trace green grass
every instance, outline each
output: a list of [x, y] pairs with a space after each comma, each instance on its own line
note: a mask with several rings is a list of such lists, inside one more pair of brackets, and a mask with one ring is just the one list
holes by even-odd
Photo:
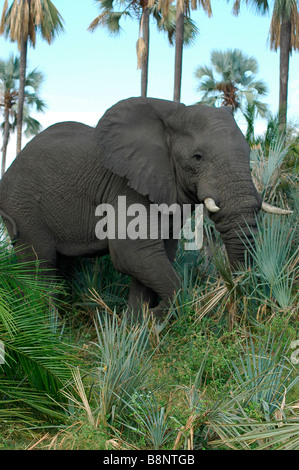
[[[254, 173], [263, 186], [262, 191], [274, 200], [294, 209], [294, 215], [280, 218], [259, 213], [255, 247], [251, 247], [252, 263], [232, 275], [219, 235], [211, 237], [212, 223], [205, 223], [205, 246], [200, 252], [185, 252], [179, 244], [175, 264], [183, 279], [182, 289], [178, 292], [170, 309], [168, 320], [161, 330], [150, 317], [135, 326], [125, 317], [130, 278], [116, 273], [108, 256], [98, 260], [79, 260], [71, 280], [54, 284], [41, 283], [35, 275], [29, 275], [25, 264], [17, 264], [13, 252], [2, 234], [0, 256], [0, 339], [5, 343], [6, 363], [0, 367], [0, 449], [205, 449], [299, 449], [299, 365], [292, 363], [290, 343], [299, 339], [298, 316], [298, 193], [294, 187], [294, 175], [284, 163], [285, 150], [278, 140], [267, 155], [264, 148], [256, 157]], [[60, 310], [53, 308], [52, 293], [61, 296]], [[36, 274], [43, 268], [36, 263]]]

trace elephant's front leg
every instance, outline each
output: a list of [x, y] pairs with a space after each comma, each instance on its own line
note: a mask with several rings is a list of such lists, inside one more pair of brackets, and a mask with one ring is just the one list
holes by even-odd
[[129, 309], [134, 313], [134, 317], [138, 317], [142, 312], [143, 306], [146, 305], [150, 308], [149, 309], [156, 307], [158, 303], [158, 295], [151, 288], [146, 286], [136, 279], [132, 278], [129, 295], [128, 304]]
[[[174, 294], [179, 288], [181, 283], [178, 275], [174, 269], [165, 249], [164, 241], [160, 239], [156, 240], [127, 240], [113, 240], [109, 243], [112, 262], [117, 270], [133, 277], [133, 286], [130, 295], [130, 303], [136, 305], [142, 296], [145, 295], [145, 301], [153, 301], [153, 293], [162, 299], [158, 307], [154, 310], [155, 315], [160, 317], [162, 313], [161, 307], [167, 307]], [[138, 292], [138, 285], [140, 289]]]
[[[138, 315], [138, 312], [142, 312], [143, 305], [146, 304], [150, 310], [155, 308], [154, 313], [155, 311], [157, 315], [160, 308], [161, 311], [161, 307], [158, 306], [158, 302], [159, 298], [157, 293], [137, 280], [133, 278], [131, 283], [128, 302], [129, 308]], [[167, 256], [171, 263], [173, 263], [175, 257], [177, 246], [177, 240], [168, 239], [164, 241], [164, 245]]]

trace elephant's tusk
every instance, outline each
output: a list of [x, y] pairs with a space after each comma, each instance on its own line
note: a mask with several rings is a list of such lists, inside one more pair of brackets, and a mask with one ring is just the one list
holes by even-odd
[[262, 205], [262, 210], [265, 212], [273, 214], [282, 215], [292, 214], [293, 212], [294, 211], [278, 208], [269, 204], [265, 202], [263, 202]]
[[204, 201], [204, 203], [206, 207], [210, 212], [215, 213], [221, 210], [220, 209], [216, 204], [215, 201], [211, 198], [205, 198]]

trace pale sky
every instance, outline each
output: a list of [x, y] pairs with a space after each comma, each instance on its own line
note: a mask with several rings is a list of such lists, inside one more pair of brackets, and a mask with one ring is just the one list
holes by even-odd
[[[100, 28], [93, 33], [87, 32], [87, 27], [99, 13], [94, 0], [52, 0], [65, 20], [65, 32], [50, 46], [38, 36], [36, 48], [28, 50], [28, 69], [38, 68], [45, 76], [40, 95], [47, 102], [47, 109], [44, 114], [40, 113], [35, 116], [45, 128], [57, 122], [69, 120], [78, 121], [94, 126], [106, 110], [121, 99], [140, 95], [140, 71], [137, 70], [136, 43], [138, 36], [138, 23], [128, 19], [122, 24], [124, 30], [120, 36], [110, 36], [105, 28]], [[181, 101], [188, 105], [199, 101], [200, 97], [194, 72], [197, 66], [210, 63], [210, 54], [213, 49], [225, 50], [229, 48], [239, 48], [247, 55], [255, 57], [259, 65], [258, 77], [266, 82], [270, 91], [264, 101], [269, 104], [272, 111], [276, 113], [278, 109], [279, 73], [279, 54], [269, 50], [268, 37], [270, 17], [257, 16], [243, 4], [238, 18], [232, 15], [232, 2], [228, 3], [223, 0], [211, 0], [213, 17], [209, 19], [202, 10], [192, 12], [192, 18], [198, 25], [200, 33], [194, 45], [184, 49], [183, 64], [182, 91]], [[169, 46], [166, 35], [158, 31], [155, 24], [151, 24], [148, 96], [173, 100], [174, 47]], [[296, 122], [299, 106], [299, 53], [293, 53], [290, 62], [288, 119]], [[5, 60], [11, 52], [17, 53], [17, 46], [0, 37], [0, 57]], [[8, 148], [8, 166], [15, 157], [15, 138], [12, 137]], [[265, 129], [265, 122], [259, 121], [257, 125], [257, 135]], [[245, 131], [244, 119], [240, 118], [237, 123]], [[0, 4], [2, 9], [5, 0], [1, 0]]]

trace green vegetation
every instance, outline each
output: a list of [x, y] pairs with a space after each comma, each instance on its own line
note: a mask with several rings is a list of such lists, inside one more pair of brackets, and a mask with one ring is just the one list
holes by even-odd
[[202, 92], [202, 98], [200, 102], [213, 106], [218, 102], [223, 106], [230, 106], [234, 113], [238, 109], [245, 109], [249, 105], [253, 105], [260, 116], [265, 117], [268, 109], [266, 105], [258, 99], [267, 94], [267, 88], [264, 82], [255, 78], [258, 71], [258, 65], [256, 60], [252, 57], [248, 57], [239, 49], [233, 50], [224, 51], [215, 50], [211, 52], [211, 67], [205, 66], [199, 66], [196, 70], [195, 75], [200, 81], [198, 87], [198, 91]]
[[65, 345], [59, 338], [59, 334], [54, 317], [56, 314], [51, 300], [53, 291], [58, 293], [61, 288], [46, 284], [37, 280], [36, 276], [42, 272], [42, 268], [37, 265], [36, 274], [29, 274], [26, 261], [17, 265], [15, 255], [6, 243], [2, 241], [0, 259], [0, 337], [5, 349], [5, 362], [0, 367], [1, 378], [0, 385], [0, 413], [1, 421], [5, 422], [16, 419], [26, 423], [45, 415], [50, 419], [61, 419], [61, 409], [56, 402], [62, 400], [61, 390], [72, 374], [68, 363], [75, 364], [79, 359], [74, 351], [74, 347]]
[[[258, 221], [258, 231], [254, 236], [257, 245], [251, 248], [253, 261], [249, 268], [243, 267], [233, 278], [218, 234], [212, 236], [211, 222], [205, 222], [206, 242], [203, 250], [188, 252], [179, 247], [175, 262], [183, 277], [183, 287], [176, 297], [164, 324], [158, 324], [148, 315], [138, 324], [134, 324], [125, 316], [129, 278], [115, 273], [109, 258], [81, 261], [75, 268], [72, 279], [44, 285], [26, 270], [26, 261], [18, 265], [3, 232], [0, 261], [0, 337], [5, 346], [6, 362], [1, 366], [0, 397], [0, 448], [79, 449], [298, 449], [299, 418], [298, 414], [299, 380], [295, 345], [298, 338], [298, 234], [295, 214], [283, 218], [260, 213]], [[298, 201], [292, 192], [296, 179], [286, 164], [291, 145], [285, 146], [277, 138], [277, 144], [264, 151], [263, 158], [258, 158], [255, 148], [252, 154], [253, 174], [260, 186], [261, 192], [291, 208], [298, 207]], [[53, 292], [62, 299], [56, 308], [51, 301]], [[37, 272], [42, 271], [42, 265], [36, 265]]]

